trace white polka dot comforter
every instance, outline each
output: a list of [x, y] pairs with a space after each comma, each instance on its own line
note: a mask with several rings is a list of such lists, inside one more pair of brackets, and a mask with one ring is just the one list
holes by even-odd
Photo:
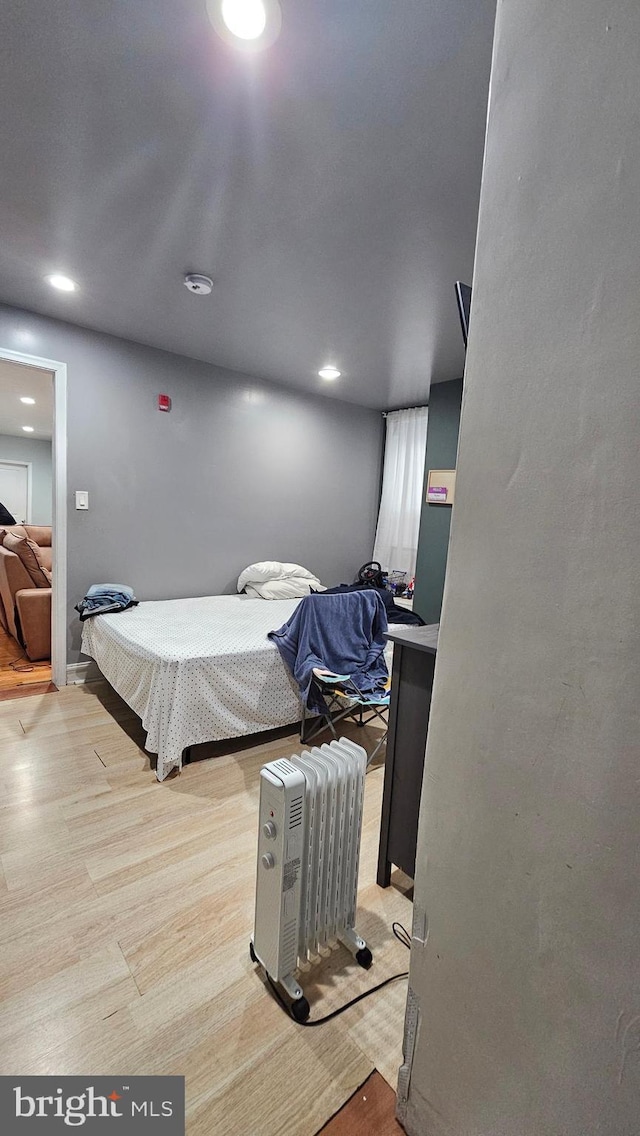
[[147, 750], [158, 754], [157, 777], [162, 781], [173, 768], [180, 768], [184, 749], [195, 744], [241, 736], [290, 724], [300, 719], [300, 705], [297, 688], [267, 633], [282, 626], [292, 615], [300, 599], [266, 601], [240, 594], [199, 598], [144, 602], [124, 612], [94, 616], [83, 624], [82, 651], [95, 660], [103, 675], [140, 718], [147, 733]]

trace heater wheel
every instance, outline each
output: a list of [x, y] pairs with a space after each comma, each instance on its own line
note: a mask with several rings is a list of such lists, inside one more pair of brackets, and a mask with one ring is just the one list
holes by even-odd
[[304, 996], [293, 1001], [290, 1008], [292, 1017], [298, 1022], [304, 1022], [308, 1019], [310, 1012], [310, 1006], [307, 999]]
[[254, 948], [253, 943], [250, 939], [249, 946], [249, 952], [251, 960], [254, 964], [258, 962]]
[[364, 947], [357, 952], [355, 956], [356, 960], [361, 967], [368, 970], [372, 964], [372, 953], [368, 947]]

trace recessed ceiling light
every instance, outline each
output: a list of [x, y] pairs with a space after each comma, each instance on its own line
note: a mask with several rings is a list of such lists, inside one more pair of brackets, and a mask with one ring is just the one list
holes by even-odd
[[34, 405], [36, 400], [31, 397], [25, 396], [20, 398], [20, 401], [25, 404], [30, 405]]
[[338, 369], [331, 365], [327, 365], [320, 369], [318, 373], [320, 377], [328, 381], [336, 380], [341, 376], [341, 372]]
[[69, 278], [61, 274], [51, 274], [45, 278], [51, 286], [61, 291], [72, 292], [76, 290], [77, 286], [75, 282]]
[[267, 19], [267, 14], [263, 0], [222, 0], [221, 9], [222, 18], [229, 31], [238, 38], [244, 40], [253, 40], [259, 38], [265, 30]]
[[206, 0], [206, 9], [209, 20], [220, 37], [235, 50], [251, 54], [268, 48], [275, 42], [281, 30], [282, 16], [279, 0]]
[[26, 432], [34, 432], [34, 427], [32, 426], [23, 426], [22, 429]]

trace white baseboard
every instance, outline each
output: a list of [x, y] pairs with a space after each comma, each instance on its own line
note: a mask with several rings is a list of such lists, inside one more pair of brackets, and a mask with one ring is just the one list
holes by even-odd
[[67, 684], [82, 684], [99, 680], [103, 677], [96, 664], [92, 659], [88, 661], [67, 665]]

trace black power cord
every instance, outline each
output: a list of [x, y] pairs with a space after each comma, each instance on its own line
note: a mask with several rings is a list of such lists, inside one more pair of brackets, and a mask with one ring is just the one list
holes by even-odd
[[409, 951], [411, 947], [411, 937], [409, 933], [402, 924], [395, 920], [392, 924], [392, 930], [394, 935]]
[[[312, 1027], [324, 1024], [337, 1017], [356, 1004], [395, 981], [409, 977], [409, 972], [403, 972], [389, 977], [369, 990], [363, 992], [345, 1004], [320, 1019], [300, 1021], [294, 1018], [297, 1024], [307, 1027]], [[409, 934], [402, 924], [394, 920], [392, 924], [393, 935], [409, 950], [411, 946], [411, 939]], [[286, 1003], [276, 985], [267, 973], [268, 983], [275, 997], [290, 1018], [292, 1016]]]

